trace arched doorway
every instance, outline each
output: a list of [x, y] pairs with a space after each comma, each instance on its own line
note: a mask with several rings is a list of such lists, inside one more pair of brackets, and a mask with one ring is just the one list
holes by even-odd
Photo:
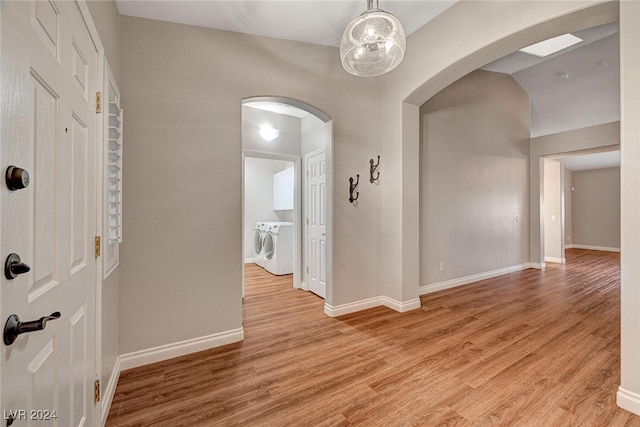
[[[333, 147], [332, 118], [317, 108], [296, 99], [272, 96], [262, 96], [242, 99], [243, 115], [242, 149], [243, 167], [243, 263], [252, 262], [273, 274], [293, 273], [293, 287], [315, 293], [330, 303], [331, 299], [331, 216]], [[256, 214], [256, 201], [250, 194], [265, 194], [262, 190], [255, 191], [248, 189], [248, 170], [257, 170], [257, 164], [268, 165], [270, 161], [273, 167], [287, 169], [274, 175], [271, 191], [273, 195], [273, 206], [262, 205], [262, 213]], [[291, 270], [282, 268], [278, 256], [280, 242], [287, 227], [292, 227], [292, 248], [293, 262]], [[291, 193], [290, 200], [284, 204], [277, 202], [281, 180], [286, 180], [285, 186]], [[279, 236], [270, 227], [282, 227]], [[257, 180], [264, 183], [270, 180], [269, 176]], [[263, 135], [264, 129], [268, 129], [273, 135]], [[286, 166], [277, 166], [278, 162], [284, 162]]]
[[[637, 339], [640, 314], [637, 304], [640, 299], [640, 265], [636, 262], [640, 252], [640, 223], [636, 220], [640, 213], [640, 204], [634, 194], [640, 184], [640, 144], [638, 126], [640, 87], [636, 77], [640, 69], [640, 61], [637, 54], [640, 49], [640, 4], [633, 2], [615, 2], [566, 5], [555, 4], [543, 13], [546, 5], [525, 2], [493, 4], [490, 16], [480, 9], [487, 4], [483, 2], [476, 5], [463, 5], [466, 15], [483, 16], [487, 20], [498, 19], [504, 11], [503, 23], [487, 24], [492, 30], [476, 34], [471, 43], [438, 48], [430, 37], [436, 33], [439, 41], [447, 39], [446, 25], [435, 25], [414, 35], [413, 42], [422, 48], [415, 51], [414, 67], [407, 67], [406, 79], [396, 79], [395, 90], [400, 94], [396, 99], [401, 118], [396, 130], [402, 135], [402, 142], [387, 149], [387, 157], [396, 158], [402, 172], [394, 184], [402, 191], [385, 195], [385, 204], [399, 206], [385, 218], [386, 234], [402, 236], [388, 251], [411, 254], [419, 252], [419, 217], [415, 201], [420, 196], [414, 181], [419, 172], [420, 106], [435, 94], [461, 77], [487, 63], [517, 49], [560, 34], [615, 21], [620, 17], [622, 114], [621, 119], [621, 140], [622, 164], [621, 168], [622, 234], [621, 384], [617, 397], [618, 405], [640, 415], [640, 346]], [[540, 172], [539, 157], [530, 159], [530, 255], [532, 263], [541, 259], [540, 236]], [[398, 277], [402, 278], [401, 288], [391, 288], [384, 290], [408, 300], [417, 295], [419, 267], [416, 257], [398, 257], [385, 280], [389, 282]], [[451, 39], [460, 40], [454, 32], [464, 25], [460, 24], [451, 31]], [[514, 16], [528, 17], [516, 24], [513, 20]], [[477, 7], [479, 13], [475, 15], [467, 9]], [[422, 66], [421, 73], [410, 72]], [[396, 220], [401, 220], [400, 225], [393, 225]]]

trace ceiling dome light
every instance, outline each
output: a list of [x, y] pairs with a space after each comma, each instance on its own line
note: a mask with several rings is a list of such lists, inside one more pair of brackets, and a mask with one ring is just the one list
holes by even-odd
[[270, 142], [275, 140], [279, 135], [279, 129], [275, 128], [268, 124], [264, 125], [262, 125], [259, 129], [259, 133], [262, 138], [266, 141]]
[[370, 77], [380, 75], [390, 71], [397, 67], [403, 59], [406, 46], [406, 40], [404, 28], [398, 19], [393, 15], [378, 8], [378, 0], [373, 8], [373, 0], [367, 0], [367, 10], [349, 24], [343, 34], [340, 46], [340, 58], [344, 69], [351, 74], [358, 76]]

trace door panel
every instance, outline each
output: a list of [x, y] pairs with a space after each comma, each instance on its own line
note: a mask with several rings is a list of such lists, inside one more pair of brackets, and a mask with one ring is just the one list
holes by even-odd
[[[34, 99], [32, 113], [35, 123], [33, 142], [33, 151], [35, 155], [35, 164], [31, 174], [31, 180], [33, 199], [32, 204], [34, 208], [30, 209], [33, 225], [33, 251], [32, 262], [34, 277], [29, 296], [30, 302], [46, 293], [58, 284], [57, 269], [57, 249], [59, 245], [57, 229], [58, 221], [58, 210], [50, 208], [57, 206], [58, 196], [57, 180], [58, 176], [58, 124], [59, 98], [49, 83], [32, 70], [31, 73]], [[15, 197], [21, 197], [16, 192]], [[37, 209], [37, 205], [44, 208]]]
[[306, 163], [306, 167], [308, 172], [307, 187], [307, 208], [308, 224], [307, 228], [308, 238], [308, 257], [307, 262], [309, 270], [307, 276], [307, 281], [310, 290], [325, 299], [326, 293], [326, 182], [326, 155], [324, 151], [308, 157]]
[[87, 126], [74, 114], [72, 118], [71, 132], [72, 146], [71, 170], [72, 191], [71, 214], [71, 275], [75, 274], [81, 269], [86, 266], [87, 244], [85, 237], [88, 233], [87, 228], [87, 224], [88, 220], [87, 215], [88, 211], [87, 200], [88, 160], [87, 156], [88, 136]]
[[10, 164], [22, 167], [30, 173], [30, 185], [26, 188], [11, 192], [0, 182], [0, 245], [2, 260], [11, 252], [17, 252], [32, 270], [12, 280], [2, 277], [0, 285], [0, 321], [4, 323], [11, 314], [17, 314], [21, 321], [31, 321], [60, 310], [62, 318], [46, 323], [46, 329], [20, 335], [12, 345], [0, 344], [1, 401], [3, 411], [36, 410], [42, 416], [55, 414], [55, 419], [24, 419], [13, 425], [89, 426], [95, 424], [95, 408], [93, 400], [93, 382], [96, 376], [95, 353], [95, 291], [97, 263], [93, 253], [93, 240], [97, 230], [96, 153], [96, 128], [101, 119], [92, 103], [99, 84], [98, 53], [75, 1], [5, 1], [0, 9], [1, 51], [0, 76], [3, 95], [0, 111], [2, 122], [0, 145], [2, 174]]

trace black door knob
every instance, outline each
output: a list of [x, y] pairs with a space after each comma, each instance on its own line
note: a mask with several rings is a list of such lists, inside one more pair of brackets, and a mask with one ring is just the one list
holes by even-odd
[[26, 273], [30, 271], [30, 267], [26, 264], [22, 262], [20, 256], [15, 253], [11, 253], [7, 258], [5, 262], [5, 277], [10, 280], [15, 279], [18, 275]]
[[41, 330], [45, 328], [48, 321], [58, 319], [62, 316], [60, 312], [55, 312], [50, 315], [42, 317], [37, 320], [25, 322], [21, 322], [19, 318], [16, 314], [12, 314], [6, 321], [3, 336], [3, 340], [6, 345], [11, 345], [20, 334]]
[[28, 187], [30, 180], [29, 173], [25, 170], [21, 168], [14, 166], [9, 166], [6, 171], [5, 180], [6, 184], [9, 190], [13, 191], [21, 189]]

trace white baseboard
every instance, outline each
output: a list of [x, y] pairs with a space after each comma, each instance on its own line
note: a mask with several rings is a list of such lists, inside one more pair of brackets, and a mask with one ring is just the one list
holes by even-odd
[[566, 264], [566, 258], [547, 257], [545, 257], [545, 262], [550, 262], [555, 263]]
[[101, 425], [105, 426], [115, 393], [116, 388], [119, 378], [121, 370], [120, 367], [120, 357], [117, 357], [111, 374], [108, 382], [106, 386], [101, 392], [101, 408], [100, 406]]
[[620, 252], [620, 248], [608, 247], [597, 246], [587, 245], [574, 244], [570, 245], [566, 245], [565, 248], [572, 248], [590, 250], [602, 251], [615, 252]]
[[616, 402], [618, 406], [624, 409], [637, 415], [640, 415], [640, 394], [639, 394], [626, 390], [621, 386], [620, 386], [617, 392]]
[[258, 257], [248, 257], [244, 259], [244, 263], [247, 264], [251, 263], [255, 263], [255, 262], [257, 258]]
[[331, 317], [336, 317], [376, 307], [381, 306], [385, 306], [399, 312], [404, 312], [419, 308], [421, 307], [419, 298], [403, 302], [398, 301], [385, 296], [381, 296], [336, 306], [332, 306], [326, 303], [324, 308], [325, 314]]
[[241, 341], [244, 339], [244, 333], [242, 328], [219, 333], [156, 347], [125, 354], [120, 356], [120, 366], [121, 370], [125, 370], [157, 362], [225, 345]]
[[405, 312], [420, 308], [421, 304], [419, 297], [412, 300], [402, 302], [384, 296], [380, 298], [383, 305], [394, 310], [398, 312]]
[[541, 270], [545, 270], [546, 266], [547, 265], [543, 262], [540, 263], [532, 262], [530, 263], [529, 264], [530, 268], [538, 269]]
[[379, 297], [372, 298], [336, 306], [332, 306], [327, 303], [325, 303], [324, 313], [331, 317], [336, 317], [360, 311], [379, 306], [383, 305], [381, 302]]
[[420, 286], [419, 289], [419, 295], [423, 295], [455, 287], [460, 286], [487, 279], [531, 268], [536, 268], [530, 263], [525, 263], [495, 270], [468, 276]]

